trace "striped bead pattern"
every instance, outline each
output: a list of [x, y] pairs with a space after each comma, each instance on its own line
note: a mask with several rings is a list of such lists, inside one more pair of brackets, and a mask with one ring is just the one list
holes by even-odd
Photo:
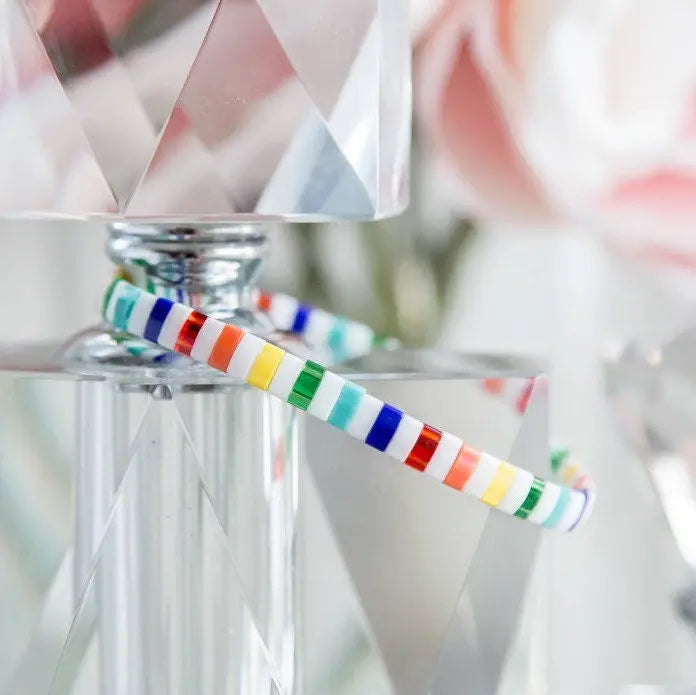
[[[455, 436], [424, 423], [367, 393], [365, 389], [327, 370], [316, 362], [301, 359], [237, 327], [225, 324], [179, 303], [147, 293], [118, 278], [109, 289], [104, 304], [104, 319], [122, 331], [155, 342], [168, 350], [177, 351], [280, 398], [413, 468], [435, 477], [448, 486], [472, 495], [491, 506], [535, 524], [564, 531], [574, 529], [590, 509], [593, 496], [589, 488], [570, 487], [540, 480], [523, 470], [483, 452], [472, 449]], [[572, 481], [574, 474], [565, 457], [556, 467]]]
[[256, 291], [253, 297], [253, 305], [259, 311], [266, 314], [277, 330], [299, 335], [311, 348], [327, 351], [334, 362], [341, 362], [367, 354], [376, 346], [398, 345], [398, 341], [377, 335], [369, 326], [328, 312], [314, 306], [302, 302], [285, 294]]
[[[394, 338], [379, 336], [367, 325], [301, 302], [297, 299], [282, 293], [271, 293], [257, 289], [252, 298], [254, 307], [259, 311], [266, 314], [277, 330], [296, 334], [301, 337], [307, 345], [314, 349], [327, 351], [335, 363], [357, 358], [367, 354], [376, 347], [399, 347], [399, 341]], [[519, 413], [524, 413], [531, 398], [533, 390], [538, 383], [538, 379], [511, 379], [491, 378], [483, 380], [482, 386], [485, 391], [505, 401]]]
[[[298, 335], [313, 349], [328, 350], [336, 362], [361, 356], [368, 353], [374, 347], [396, 347], [400, 344], [396, 339], [380, 337], [367, 325], [332, 314], [284, 294], [274, 294], [257, 290], [253, 297], [253, 302], [258, 311], [265, 313], [278, 330]], [[505, 402], [517, 412], [523, 414], [526, 410], [534, 390], [545, 386], [545, 380], [536, 378], [522, 379], [489, 378], [482, 381], [480, 386], [489, 394]], [[551, 454], [552, 471], [558, 474], [564, 484], [580, 489], [593, 490], [594, 484], [590, 477], [584, 474], [578, 461], [563, 447], [556, 447]], [[143, 357], [155, 362], [171, 361], [172, 354], [164, 350], [159, 356], [153, 347]], [[121, 269], [119, 277], [151, 292], [151, 286], [142, 283], [141, 277], [130, 279], [128, 271]], [[418, 458], [421, 452], [417, 451], [405, 462], [418, 470], [423, 470], [427, 462]], [[433, 475], [445, 461], [442, 452], [448, 444], [444, 443], [439, 451], [434, 464], [428, 467], [428, 472]], [[450, 476], [451, 480], [466, 473], [460, 462]], [[502, 504], [507, 507], [516, 501], [509, 494]], [[558, 470], [564, 461], [563, 471]], [[427, 443], [420, 442], [420, 449]], [[516, 487], [522, 485], [518, 480]]]
[[[375, 347], [399, 347], [398, 339], [378, 335], [367, 325], [326, 311], [285, 294], [256, 290], [252, 297], [253, 306], [259, 311], [267, 315], [273, 325], [277, 330], [298, 335], [311, 348], [328, 352], [336, 363], [366, 355]], [[488, 393], [506, 402], [519, 413], [524, 413], [531, 398], [533, 389], [538, 385], [538, 379], [512, 379], [490, 378], [483, 380], [482, 387]], [[133, 277], [130, 281], [138, 287], [151, 291], [150, 287]], [[119, 278], [129, 280], [133, 274], [121, 268]]]
[[[257, 291], [253, 298], [255, 308], [268, 316], [274, 326], [279, 330], [299, 335], [312, 349], [327, 350], [335, 363], [360, 357], [368, 353], [375, 347], [398, 347], [399, 343], [396, 339], [378, 336], [369, 326], [325, 311], [284, 294]], [[524, 414], [531, 399], [534, 389], [545, 387], [545, 380], [536, 378], [489, 378], [482, 381], [481, 385], [484, 391], [506, 403], [519, 414]], [[571, 458], [567, 449], [558, 447], [552, 451], [552, 472], [557, 473], [554, 461], [569, 459], [559, 477], [564, 484], [579, 489], [589, 489], [593, 487], [593, 481], [583, 473], [577, 459]], [[413, 455], [405, 462], [418, 470], [424, 470], [429, 460], [423, 458], [428, 443], [426, 439], [420, 442]], [[459, 466], [454, 478], [464, 472]], [[436, 429], [430, 436], [436, 436]]]

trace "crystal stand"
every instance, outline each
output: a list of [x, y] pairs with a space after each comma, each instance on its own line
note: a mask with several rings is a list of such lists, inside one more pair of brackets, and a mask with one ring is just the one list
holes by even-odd
[[[272, 399], [182, 360], [159, 368], [122, 349], [115, 336], [97, 327], [69, 342], [67, 349], [27, 355], [18, 350], [3, 353], [2, 368], [26, 374], [72, 378], [72, 397], [62, 399], [63, 408], [74, 402], [74, 539], [53, 576], [37, 626], [4, 693], [98, 694], [183, 693], [251, 693], [448, 694], [457, 683], [485, 692], [504, 692], [545, 675], [531, 657], [545, 637], [534, 611], [531, 634], [521, 621], [540, 532], [466, 500], [456, 493], [398, 467], [320, 424], [310, 422], [304, 446], [293, 414]], [[538, 371], [533, 365], [496, 358], [466, 358], [434, 352], [380, 352], [344, 368], [372, 391], [540, 474], [547, 470], [546, 397], [539, 393], [521, 418], [483, 390], [480, 382], [489, 376], [522, 384]], [[208, 310], [223, 292], [236, 319], [264, 329], [244, 305], [249, 288], [237, 279], [253, 277], [264, 246], [256, 229], [255, 254], [248, 247], [250, 229], [224, 251], [230, 274], [220, 272], [222, 249], [210, 238], [215, 229], [186, 231], [198, 251], [179, 241], [170, 252], [147, 230], [115, 228], [108, 244], [117, 261], [144, 272], [163, 294], [176, 289]], [[204, 286], [212, 262], [225, 288]], [[176, 255], [177, 275], [167, 275], [174, 261]], [[63, 382], [46, 381], [46, 391]]]
[[[97, 327], [75, 337], [52, 360], [80, 380], [76, 395], [75, 534], [70, 575], [73, 620], [53, 668], [44, 666], [45, 682], [31, 681], [33, 691], [59, 695], [84, 692], [117, 695], [148, 693], [293, 693], [296, 578], [294, 547], [298, 447], [296, 418], [289, 407], [185, 360], [158, 366], [125, 350], [115, 334]], [[143, 273], [160, 294], [172, 293], [219, 317], [268, 334], [269, 326], [248, 309], [249, 292], [265, 251], [265, 237], [256, 227], [176, 229], [113, 225], [108, 244], [110, 256], [124, 269]], [[6, 693], [28, 692], [26, 679], [37, 676], [21, 669]]]

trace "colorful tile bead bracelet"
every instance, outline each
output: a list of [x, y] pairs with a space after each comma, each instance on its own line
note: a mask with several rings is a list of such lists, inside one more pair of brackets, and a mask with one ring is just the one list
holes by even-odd
[[[398, 347], [399, 341], [395, 338], [378, 335], [370, 326], [343, 316], [339, 316], [285, 294], [256, 290], [252, 296], [252, 303], [256, 310], [266, 315], [277, 330], [299, 335], [310, 348], [327, 351], [336, 363], [360, 357], [379, 347]], [[506, 402], [520, 414], [525, 412], [533, 391], [539, 381], [533, 378], [525, 379], [520, 387], [518, 380], [490, 378], [482, 381], [482, 389]], [[584, 473], [579, 462], [566, 447], [558, 446], [551, 450], [551, 470], [563, 484], [577, 489], [590, 490], [594, 484], [590, 477]]]
[[[314, 349], [336, 348], [332, 351], [335, 360], [355, 358], [369, 352], [375, 346], [398, 346], [399, 342], [392, 338], [376, 340], [374, 331], [367, 325], [339, 316], [334, 315], [286, 295], [257, 292], [254, 296], [254, 307], [267, 315], [277, 330], [301, 337], [306, 345]], [[539, 381], [534, 378], [524, 379], [521, 387], [516, 379], [489, 378], [481, 381], [483, 390], [505, 402], [519, 414], [524, 414], [534, 389], [539, 387]], [[563, 484], [578, 489], [588, 489], [593, 483], [583, 471], [582, 466], [566, 447], [556, 446], [551, 449], [551, 470]], [[170, 350], [158, 347], [140, 339], [117, 335], [115, 339], [128, 352], [148, 362], [159, 365], [164, 365], [172, 362], [181, 356]], [[331, 326], [328, 330], [305, 333], [308, 320], [298, 320], [297, 315], [302, 314], [306, 317], [315, 312], [321, 316], [324, 327]], [[276, 301], [287, 309], [270, 317], [270, 311], [274, 298], [280, 298]], [[341, 335], [340, 341], [331, 341], [330, 336]], [[342, 327], [340, 331], [333, 330], [336, 323]], [[119, 276], [123, 279], [126, 274], [123, 270]], [[353, 341], [346, 340], [352, 333]]]
[[[573, 475], [577, 479], [571, 487], [541, 479], [526, 471], [468, 446], [452, 434], [437, 429], [372, 396], [362, 387], [329, 371], [313, 360], [304, 360], [240, 328], [222, 322], [184, 305], [142, 290], [122, 279], [115, 279], [104, 298], [103, 311], [104, 319], [116, 329], [184, 355], [275, 396], [411, 467], [434, 477], [450, 487], [471, 494], [490, 506], [543, 527], [571, 531], [589, 514], [594, 500], [593, 488], [581, 484], [585, 477]], [[558, 456], [556, 468], [563, 468], [567, 456]]]
[[[252, 295], [252, 306], [258, 311], [265, 314], [276, 330], [298, 336], [309, 348], [329, 352], [336, 363], [363, 356], [377, 347], [399, 347], [398, 339], [380, 337], [367, 325], [342, 316], [336, 315], [285, 294], [256, 290]], [[483, 390], [506, 403], [521, 415], [525, 412], [534, 389], [539, 387], [539, 381], [534, 378], [524, 379], [521, 387], [518, 379], [489, 378], [481, 381]], [[564, 485], [585, 489], [592, 485], [590, 478], [582, 472], [582, 467], [566, 447], [556, 446], [551, 449], [551, 469]], [[116, 340], [130, 353], [154, 364], [166, 364], [178, 359], [177, 353], [157, 347], [138, 339], [117, 336]], [[135, 274], [121, 268], [117, 276], [149, 291], [154, 288], [145, 270], [136, 268]], [[161, 294], [170, 299], [176, 299], [174, 291]]]

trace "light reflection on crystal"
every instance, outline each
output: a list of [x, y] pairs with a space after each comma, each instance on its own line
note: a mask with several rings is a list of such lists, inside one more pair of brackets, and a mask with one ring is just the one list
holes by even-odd
[[696, 330], [689, 329], [662, 345], [643, 345], [637, 342], [628, 344], [608, 353], [605, 365], [607, 391], [622, 432], [632, 447], [644, 458], [676, 542], [684, 559], [692, 568], [696, 570], [696, 547], [694, 543], [693, 524], [696, 517], [696, 397], [696, 370], [693, 356], [696, 350]]
[[[522, 663], [516, 667], [529, 671], [532, 653], [536, 646], [529, 631], [516, 645], [514, 639], [520, 629], [527, 593], [540, 539], [538, 530], [528, 524], [515, 529], [514, 542], [510, 539], [510, 520], [500, 515], [492, 514], [482, 532], [464, 582], [462, 593], [444, 639], [439, 661], [432, 684], [431, 695], [448, 695], [457, 689], [458, 684], [466, 682], [473, 692], [495, 693], [499, 691], [512, 656]], [[510, 461], [539, 475], [546, 474], [544, 463], [548, 457], [546, 394], [537, 388], [533, 393], [509, 454]], [[544, 679], [545, 674], [528, 673], [527, 677]], [[515, 683], [518, 691], [522, 680], [517, 673]]]
[[[498, 514], [430, 479], [423, 480], [408, 469], [386, 465], [381, 455], [367, 451], [343, 435], [311, 421], [307, 423], [309, 463], [329, 521], [391, 679], [398, 695], [447, 694], [470, 688], [472, 692], [495, 692], [507, 661], [540, 536], [539, 530]], [[372, 379], [365, 375], [363, 382], [373, 394], [423, 418], [436, 422], [478, 446], [496, 452], [540, 474], [547, 474], [546, 392], [537, 390], [524, 417], [519, 417], [499, 399], [484, 393], [478, 378], [466, 378], [476, 360], [458, 359], [454, 356], [431, 353], [420, 358], [464, 374], [461, 378], [438, 379], [411, 373], [408, 378]], [[357, 369], [370, 366], [382, 373], [403, 372], [408, 353], [376, 354], [361, 361]], [[524, 661], [533, 646], [524, 638], [520, 648]]]
[[[301, 477], [301, 514], [305, 531], [301, 547], [305, 579], [303, 595], [301, 652], [303, 656], [302, 688], [299, 692], [308, 695], [395, 695], [399, 692], [392, 679], [376, 642], [342, 550], [341, 544], [329, 520], [329, 515], [311, 471], [304, 468]], [[330, 600], [321, 600], [321, 594], [330, 590]]]
[[[132, 0], [120, 4], [105, 0], [77, 0], [55, 3], [45, 12], [26, 0], [6, 0], [0, 19], [2, 69], [4, 86], [0, 96], [0, 123], [24, 114], [27, 124], [13, 129], [2, 149], [22, 163], [33, 177], [7, 188], [0, 202], [0, 213], [54, 212], [80, 215], [117, 212], [130, 217], [251, 216], [301, 218], [343, 217], [372, 218], [396, 213], [406, 204], [410, 109], [408, 14], [401, 0], [359, 0], [346, 4], [308, 0], [300, 5], [282, 0]], [[64, 142], [80, 157], [63, 157]]]
[[115, 210], [116, 204], [73, 109], [19, 0], [7, 0], [0, 4], [0, 146], [3, 156], [0, 172], [0, 212], [29, 211], [67, 213], [96, 208], [105, 211]]

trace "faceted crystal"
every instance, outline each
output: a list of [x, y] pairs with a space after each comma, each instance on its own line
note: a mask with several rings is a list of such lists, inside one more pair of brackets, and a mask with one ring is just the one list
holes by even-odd
[[[326, 513], [387, 670], [394, 693], [401, 695], [448, 695], [455, 692], [497, 693], [510, 659], [541, 534], [538, 529], [498, 513], [404, 466], [400, 467], [318, 422], [306, 421], [308, 463], [326, 509]], [[467, 359], [440, 353], [397, 353], [376, 354], [359, 362], [357, 379], [373, 394], [427, 421], [434, 422], [472, 443], [542, 475], [547, 475], [548, 453], [546, 396], [543, 390], [536, 390], [523, 417], [481, 387], [485, 376], [497, 376], [504, 388], [510, 382], [524, 383], [521, 369], [509, 370], [481, 365], [487, 360]], [[515, 648], [525, 661], [533, 647], [528, 638]], [[378, 364], [380, 374], [366, 373]], [[423, 371], [422, 364], [431, 364], [431, 371]], [[448, 378], [438, 377], [438, 371], [448, 373]]]
[[696, 537], [693, 532], [696, 521], [696, 380], [696, 368], [693, 357], [696, 350], [696, 329], [690, 328], [662, 345], [647, 346], [637, 343], [630, 343], [608, 357], [605, 369], [608, 394], [623, 434], [634, 450], [644, 459], [680, 551], [688, 565], [696, 571]]
[[[54, 353], [18, 349], [0, 354], [3, 368], [14, 364], [25, 376], [5, 375], [0, 381], [0, 422], [13, 426], [3, 437], [0, 498], [0, 610], [0, 691], [5, 695], [146, 695], [186, 693], [245, 695], [415, 695], [473, 691], [495, 692], [540, 665], [530, 658], [545, 635], [527, 591], [542, 531], [485, 507], [307, 417], [288, 417], [293, 411], [268, 396], [237, 386], [178, 389], [162, 384], [137, 385], [131, 372], [127, 384], [74, 380], [44, 359]], [[503, 370], [500, 359], [462, 359], [430, 352], [421, 360], [459, 374], [447, 379], [386, 355], [376, 359], [390, 375], [361, 374], [360, 381], [377, 395], [541, 475], [548, 460], [545, 391], [535, 391], [524, 417], [480, 387], [482, 377], [494, 375], [517, 390], [531, 372]], [[310, 429], [301, 449], [295, 431], [297, 419]], [[536, 626], [532, 632], [520, 626], [521, 614]]]
[[[32, 430], [30, 438], [21, 430], [7, 442], [3, 464], [5, 497], [0, 500], [0, 534], [4, 582], [0, 583], [0, 606], [7, 617], [0, 634], [0, 692], [7, 695], [141, 695], [163, 693], [226, 695], [291, 694], [295, 675], [296, 588], [299, 569], [294, 557], [297, 474], [297, 439], [294, 412], [279, 402], [241, 387], [173, 392], [168, 386], [122, 388], [106, 382], [2, 379], [0, 390], [7, 402], [1, 413], [19, 411], [17, 420]], [[50, 482], [56, 462], [67, 464], [56, 491], [39, 483], [43, 477]], [[35, 391], [41, 412], [16, 407]], [[55, 428], [62, 447], [48, 446]], [[24, 502], [16, 511], [6, 502], [14, 497]], [[22, 602], [23, 584], [34, 587]], [[19, 603], [11, 613], [4, 608]]]
[[410, 55], [407, 4], [397, 0], [355, 0], [344, 2], [265, 0], [1, 0], [0, 7], [0, 129], [4, 157], [0, 169], [0, 214], [110, 215], [135, 219], [372, 219], [398, 213], [407, 203], [410, 130]]

